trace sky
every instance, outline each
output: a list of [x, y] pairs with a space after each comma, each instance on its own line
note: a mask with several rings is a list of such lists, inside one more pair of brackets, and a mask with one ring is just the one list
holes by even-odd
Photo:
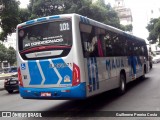
[[19, 0], [21, 4], [20, 5], [21, 8], [27, 8], [28, 3], [29, 5], [29, 0]]
[[[160, 0], [124, 0], [125, 4], [125, 6], [131, 9], [133, 20], [133, 34], [137, 36], [142, 38], [147, 39], [148, 35], [148, 32], [146, 28], [147, 24], [149, 21], [149, 14], [152, 8], [160, 8]], [[18, 0], [21, 2], [20, 7], [22, 8], [26, 8], [28, 3], [29, 3], [29, 0]], [[116, 0], [105, 0], [106, 4], [108, 2], [112, 3], [111, 4], [113, 8], [114, 2]]]

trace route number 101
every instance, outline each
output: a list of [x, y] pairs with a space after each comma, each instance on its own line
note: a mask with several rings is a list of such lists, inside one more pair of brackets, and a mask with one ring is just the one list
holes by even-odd
[[70, 30], [69, 25], [68, 23], [61, 23], [60, 26], [60, 31], [63, 31]]

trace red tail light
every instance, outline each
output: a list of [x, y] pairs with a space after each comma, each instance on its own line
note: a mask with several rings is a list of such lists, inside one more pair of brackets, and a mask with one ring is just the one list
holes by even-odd
[[18, 26], [18, 29], [21, 29], [22, 27], [23, 26]]
[[22, 78], [20, 68], [18, 68], [18, 75], [19, 85], [22, 86], [23, 86]]
[[73, 73], [72, 82], [72, 86], [76, 86], [80, 84], [80, 71], [79, 67], [75, 64], [73, 64]]

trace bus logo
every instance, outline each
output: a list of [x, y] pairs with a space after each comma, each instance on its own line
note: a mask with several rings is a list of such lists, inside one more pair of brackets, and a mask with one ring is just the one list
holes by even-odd
[[67, 74], [64, 78], [64, 82], [71, 82], [70, 78]]

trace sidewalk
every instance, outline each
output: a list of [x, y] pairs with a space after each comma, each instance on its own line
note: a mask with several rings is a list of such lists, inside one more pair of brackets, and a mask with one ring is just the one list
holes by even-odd
[[2, 80], [6, 78], [11, 76], [11, 74], [0, 74], [0, 80]]

